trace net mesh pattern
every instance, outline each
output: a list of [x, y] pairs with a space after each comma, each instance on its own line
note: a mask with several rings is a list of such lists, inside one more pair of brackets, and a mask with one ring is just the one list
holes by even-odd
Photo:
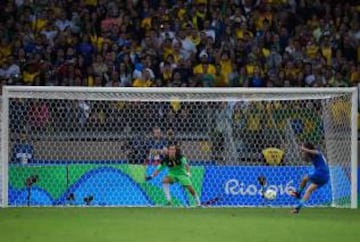
[[[214, 199], [214, 206], [260, 206], [269, 204], [261, 200], [260, 191], [254, 178], [264, 173], [268, 176], [269, 184], [273, 183], [283, 198], [273, 201], [274, 205], [289, 206], [296, 202], [287, 196], [290, 187], [296, 187], [302, 175], [310, 172], [309, 164], [303, 160], [298, 146], [304, 142], [310, 142], [323, 151], [331, 168], [331, 181], [327, 189], [329, 194], [316, 196], [313, 205], [325, 205], [348, 206], [350, 201], [351, 141], [351, 94], [337, 93], [326, 94], [308, 93], [263, 93], [257, 94], [232, 92], [222, 93], [216, 92], [210, 93], [184, 92], [180, 90], [169, 93], [148, 91], [144, 93], [124, 92], [79, 91], [75, 92], [17, 91], [9, 93], [9, 204], [14, 206], [33, 205], [60, 205], [71, 204], [80, 205], [153, 206], [166, 204], [161, 182], [166, 172], [161, 173], [159, 177], [149, 182], [143, 178], [154, 171], [159, 161], [160, 150], [168, 144], [179, 144], [191, 167], [193, 185], [203, 202]], [[183, 205], [194, 204], [193, 198], [178, 185], [171, 186], [174, 204]]]

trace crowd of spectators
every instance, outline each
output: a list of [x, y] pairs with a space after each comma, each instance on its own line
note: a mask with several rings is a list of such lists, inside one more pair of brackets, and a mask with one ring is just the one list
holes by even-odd
[[357, 86], [360, 79], [360, 6], [352, 3], [357, 1], [285, 0], [230, 0], [226, 1], [212, 0], [65, 0], [10, 0], [0, 2], [2, 13], [0, 17], [0, 77], [3, 85], [95, 86], [172, 87], [229, 87], [348, 86]]

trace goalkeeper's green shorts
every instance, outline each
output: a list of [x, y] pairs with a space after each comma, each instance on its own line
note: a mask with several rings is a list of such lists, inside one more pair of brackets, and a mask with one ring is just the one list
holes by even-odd
[[175, 182], [177, 182], [183, 186], [192, 186], [192, 183], [190, 177], [186, 175], [178, 175], [168, 174], [167, 176]]

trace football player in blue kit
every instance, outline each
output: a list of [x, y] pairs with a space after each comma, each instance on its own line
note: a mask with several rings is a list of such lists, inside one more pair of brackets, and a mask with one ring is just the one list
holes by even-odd
[[[316, 149], [314, 145], [310, 143], [303, 144], [300, 149], [303, 153], [305, 160], [312, 163], [314, 167], [314, 171], [309, 174], [304, 176], [297, 191], [290, 191], [290, 194], [295, 198], [299, 199], [299, 203], [296, 207], [292, 209], [292, 213], [297, 214], [299, 213], [301, 209], [304, 205], [306, 201], [308, 201], [312, 193], [316, 190], [320, 188], [324, 185], [329, 182], [329, 170], [326, 159], [323, 153], [317, 149]], [[310, 184], [305, 191], [303, 197], [302, 194], [308, 182]]]

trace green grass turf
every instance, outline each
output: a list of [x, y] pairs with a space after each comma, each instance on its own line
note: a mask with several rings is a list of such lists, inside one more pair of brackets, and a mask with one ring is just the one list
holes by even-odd
[[100, 242], [117, 242], [121, 241], [132, 242], [190, 242], [229, 242], [234, 241], [253, 242], [262, 241], [277, 242], [281, 241], [292, 242], [302, 241], [311, 242], [345, 242], [360, 241], [360, 210], [323, 208], [323, 209], [305, 208], [300, 215], [291, 215], [288, 209], [258, 208], [228, 208], [210, 209], [206, 208], [186, 209], [179, 208], [175, 209], [167, 208], [9, 208], [0, 210], [0, 242], [69, 242], [73, 241]]

